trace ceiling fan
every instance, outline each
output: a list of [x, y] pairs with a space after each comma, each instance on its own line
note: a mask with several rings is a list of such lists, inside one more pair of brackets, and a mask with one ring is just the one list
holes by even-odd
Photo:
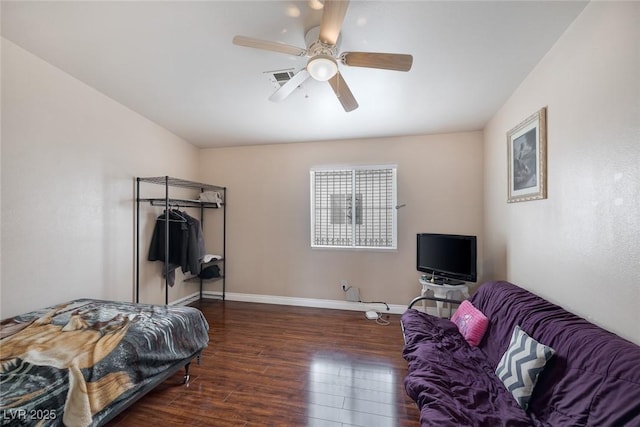
[[242, 36], [235, 36], [232, 42], [236, 45], [277, 52], [301, 57], [305, 56], [309, 58], [306, 67], [298, 72], [272, 95], [269, 99], [276, 102], [283, 100], [289, 95], [301, 84], [310, 77], [318, 81], [328, 81], [345, 111], [348, 112], [358, 108], [358, 104], [338, 69], [338, 61], [349, 66], [384, 69], [399, 71], [410, 71], [413, 60], [412, 55], [404, 54], [364, 52], [344, 52], [337, 54], [341, 28], [348, 8], [349, 0], [324, 0], [324, 9], [320, 26], [310, 29], [305, 36], [306, 49], [277, 42], [269, 41]]

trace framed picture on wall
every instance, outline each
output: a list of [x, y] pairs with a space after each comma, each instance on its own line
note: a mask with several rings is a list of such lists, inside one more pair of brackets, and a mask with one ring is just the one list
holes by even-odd
[[546, 169], [546, 106], [523, 121], [507, 133], [508, 169], [508, 203], [542, 199], [546, 199], [546, 180], [547, 176]]

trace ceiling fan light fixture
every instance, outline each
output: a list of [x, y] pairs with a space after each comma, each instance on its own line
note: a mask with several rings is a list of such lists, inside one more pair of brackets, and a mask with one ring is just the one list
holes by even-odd
[[338, 70], [337, 62], [332, 56], [325, 54], [318, 54], [309, 60], [306, 68], [312, 78], [318, 81], [327, 81], [337, 74]]

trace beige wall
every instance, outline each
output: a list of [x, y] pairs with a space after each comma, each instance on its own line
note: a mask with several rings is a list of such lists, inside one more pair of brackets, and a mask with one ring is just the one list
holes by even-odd
[[[415, 236], [417, 232], [440, 232], [478, 235], [482, 243], [482, 133], [477, 132], [442, 135], [275, 145], [202, 150], [200, 167], [203, 181], [228, 187], [228, 292], [336, 300], [345, 300], [339, 285], [341, 279], [360, 289], [362, 299], [405, 305], [419, 293], [415, 263]], [[398, 164], [398, 204], [407, 203], [398, 212], [398, 252], [310, 249], [310, 216], [309, 171], [311, 167], [338, 164]]]
[[[640, 2], [592, 2], [485, 128], [485, 255], [488, 277], [508, 279], [640, 344], [640, 323], [636, 320], [640, 300], [640, 77]], [[506, 131], [544, 105], [548, 106], [548, 199], [507, 205], [506, 200]]]
[[[135, 176], [173, 174], [186, 178], [196, 178], [197, 149], [179, 138], [4, 39], [2, 43], [2, 225], [1, 318], [74, 298], [85, 297], [131, 300], [133, 277], [133, 192]], [[159, 302], [163, 300], [158, 271], [145, 278], [144, 286]], [[154, 217], [150, 212], [142, 218]]]

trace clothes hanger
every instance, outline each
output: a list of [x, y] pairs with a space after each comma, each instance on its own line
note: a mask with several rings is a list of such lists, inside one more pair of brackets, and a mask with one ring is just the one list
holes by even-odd
[[175, 205], [175, 207], [173, 211], [172, 212], [177, 216], [186, 222], [187, 222], [186, 216], [187, 216], [186, 212], [179, 211], [180, 205]]
[[[165, 218], [158, 218], [158, 220], [163, 221], [167, 220], [167, 217], [169, 222], [173, 222], [186, 223], [188, 222], [182, 215], [179, 211], [175, 210], [169, 210], [169, 215], [167, 214], [167, 210], [164, 211]], [[174, 215], [172, 216], [178, 217], [178, 219], [173, 219], [168, 216], [170, 215]]]

